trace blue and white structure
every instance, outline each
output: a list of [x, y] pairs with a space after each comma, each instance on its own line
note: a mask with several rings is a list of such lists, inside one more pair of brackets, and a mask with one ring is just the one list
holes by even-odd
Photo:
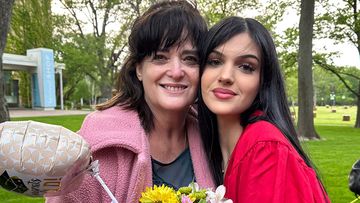
[[45, 48], [38, 48], [27, 50], [27, 56], [9, 54], [3, 54], [3, 70], [24, 70], [30, 72], [32, 76], [31, 78], [32, 94], [32, 108], [40, 108], [46, 110], [53, 110], [56, 106], [56, 96], [55, 77], [55, 73], [59, 73], [60, 77], [60, 85], [61, 109], [63, 109], [62, 69], [66, 68], [64, 64], [59, 64], [54, 62], [54, 55], [53, 50]]

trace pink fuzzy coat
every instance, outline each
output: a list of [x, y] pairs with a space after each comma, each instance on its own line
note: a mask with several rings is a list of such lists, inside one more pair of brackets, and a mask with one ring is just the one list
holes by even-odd
[[[100, 168], [100, 175], [116, 198], [120, 203], [137, 202], [145, 188], [152, 186], [152, 178], [151, 159], [149, 151], [149, 143], [148, 138], [141, 125], [137, 113], [133, 111], [126, 111], [119, 107], [113, 107], [105, 110], [93, 112], [87, 116], [79, 132], [90, 145], [92, 154], [95, 160], [99, 160]], [[203, 188], [214, 188], [214, 183], [207, 162], [196, 120], [193, 116], [189, 115], [187, 122], [189, 146], [195, 175], [197, 183]], [[45, 202], [52, 203], [78, 202], [91, 203], [110, 203], [111, 200], [96, 179], [87, 174], [79, 189], [64, 196], [54, 197], [48, 197]]]

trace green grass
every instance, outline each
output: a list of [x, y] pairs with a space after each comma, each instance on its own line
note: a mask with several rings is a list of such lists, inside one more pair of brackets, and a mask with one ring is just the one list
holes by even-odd
[[[333, 108], [337, 112], [333, 113], [331, 112], [332, 108], [330, 106], [329, 108], [321, 107], [317, 107], [316, 114], [316, 118], [314, 119], [315, 125], [342, 126], [349, 126], [353, 127], [355, 123], [356, 115], [356, 107], [349, 107], [346, 109], [343, 107], [338, 107]], [[350, 115], [350, 121], [342, 121], [342, 116], [345, 115]]]
[[[316, 118], [314, 119], [317, 131], [320, 135], [322, 139], [319, 141], [309, 141], [303, 142], [305, 149], [309, 154], [319, 171], [332, 202], [337, 203], [349, 203], [355, 198], [353, 193], [348, 190], [348, 175], [352, 165], [356, 160], [360, 158], [360, 129], [353, 128], [355, 120], [356, 111], [356, 107], [345, 109], [342, 107], [336, 107], [336, 113], [332, 113], [330, 108], [318, 107]], [[55, 117], [42, 117], [24, 118], [12, 119], [15, 120], [31, 120], [48, 123], [61, 125], [76, 132], [80, 127], [84, 116], [57, 116]], [[2, 190], [0, 190], [0, 202], [39, 203], [45, 202], [43, 198], [30, 198]], [[351, 116], [351, 121], [342, 121], [342, 117], [345, 113]]]
[[[302, 143], [310, 155], [318, 169], [332, 202], [336, 203], [345, 202], [350, 202], [355, 198], [353, 193], [348, 188], [348, 177], [352, 164], [358, 159], [360, 159], [360, 129], [353, 128], [356, 117], [356, 107], [351, 107], [347, 109], [343, 107], [336, 107], [336, 113], [332, 113], [330, 108], [318, 107], [316, 111], [316, 117], [314, 120], [317, 132], [319, 133], [322, 139], [319, 141], [309, 141]], [[343, 115], [350, 115], [350, 121], [342, 121]]]
[[360, 129], [356, 129], [351, 127], [339, 126], [335, 127], [331, 126], [317, 126], [316, 130], [320, 133], [323, 140], [319, 141], [309, 141], [304, 144], [306, 146], [313, 161], [316, 165], [322, 178], [328, 193], [333, 203], [334, 202], [349, 202], [354, 199], [354, 195], [348, 188], [348, 175], [352, 165], [356, 160], [360, 158]]
[[15, 121], [30, 120], [46, 123], [58, 125], [60, 125], [71, 130], [76, 132], [76, 131], [80, 129], [81, 125], [82, 122], [85, 116], [86, 115], [73, 115], [69, 116], [56, 116], [36, 117], [31, 117], [13, 118], [10, 120]]

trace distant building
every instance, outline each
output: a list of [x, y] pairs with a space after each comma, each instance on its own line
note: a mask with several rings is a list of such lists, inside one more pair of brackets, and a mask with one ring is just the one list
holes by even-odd
[[18, 80], [11, 80], [11, 71], [21, 70], [28, 71], [31, 75], [31, 86], [32, 108], [40, 108], [46, 110], [50, 110], [56, 108], [56, 96], [55, 77], [55, 73], [58, 73], [60, 77], [60, 84], [58, 88], [60, 89], [60, 105], [63, 110], [63, 95], [62, 72], [66, 65], [62, 64], [54, 63], [54, 57], [53, 50], [45, 48], [28, 49], [26, 56], [11, 54], [3, 54], [3, 69], [5, 73], [5, 97], [10, 107], [14, 107], [19, 106]]

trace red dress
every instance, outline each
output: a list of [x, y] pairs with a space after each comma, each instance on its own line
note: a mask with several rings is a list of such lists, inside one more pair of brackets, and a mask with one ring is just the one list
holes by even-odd
[[248, 125], [244, 130], [237, 143], [229, 161], [228, 167], [225, 175], [224, 184], [226, 188], [226, 197], [231, 199], [236, 203], [316, 203], [331, 202], [318, 181], [315, 173], [313, 169], [307, 166], [295, 149], [290, 143], [276, 127], [267, 121], [259, 121]]

